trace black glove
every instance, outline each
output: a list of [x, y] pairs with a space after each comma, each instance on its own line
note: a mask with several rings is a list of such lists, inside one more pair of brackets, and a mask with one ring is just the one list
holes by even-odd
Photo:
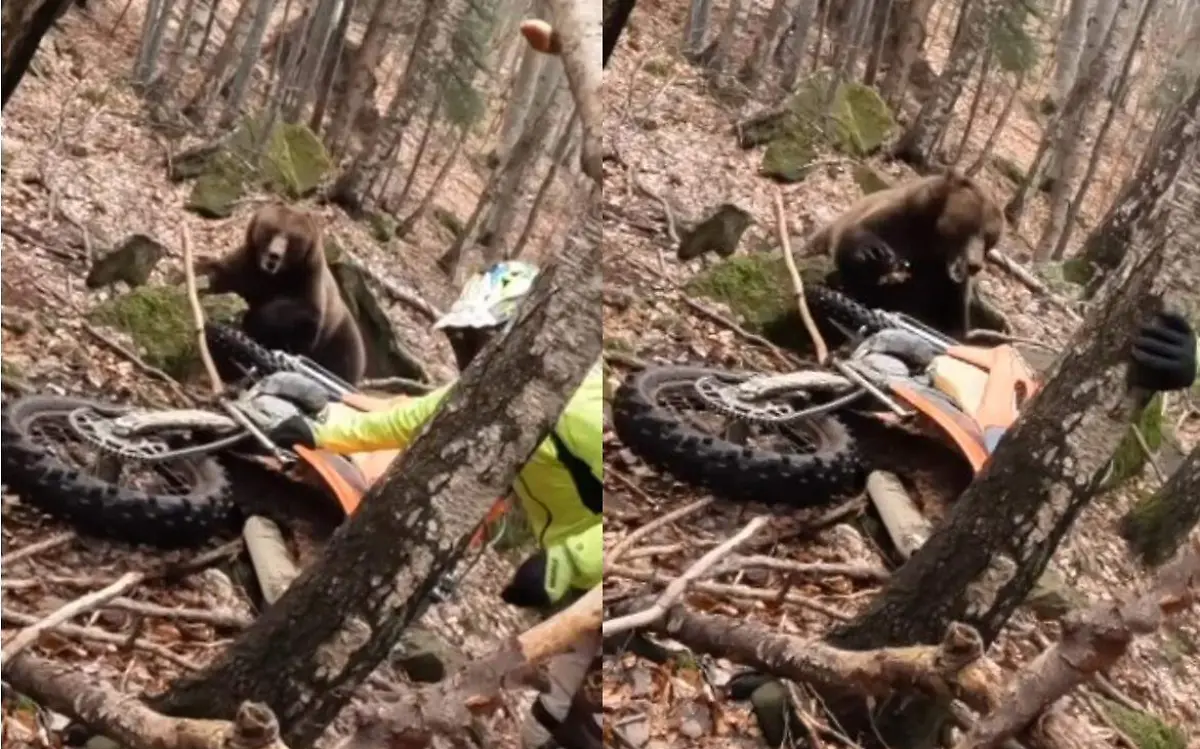
[[571, 585], [573, 569], [567, 550], [561, 545], [542, 550], [525, 560], [516, 571], [513, 578], [502, 592], [502, 599], [511, 605], [527, 608], [545, 609], [563, 599]]
[[1195, 331], [1183, 315], [1173, 312], [1161, 312], [1142, 326], [1135, 337], [1131, 353], [1130, 378], [1131, 384], [1153, 392], [1183, 389], [1191, 386], [1197, 378], [1197, 345]]
[[289, 450], [296, 445], [302, 445], [309, 448], [316, 448], [316, 442], [315, 437], [311, 423], [304, 416], [297, 414], [286, 419], [267, 431], [267, 436], [278, 446]]

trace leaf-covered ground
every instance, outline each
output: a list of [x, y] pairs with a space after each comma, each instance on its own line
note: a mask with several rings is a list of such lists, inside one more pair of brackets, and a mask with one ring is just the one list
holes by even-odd
[[[697, 363], [729, 369], [780, 370], [776, 357], [735, 330], [697, 311], [680, 287], [701, 268], [677, 262], [660, 201], [648, 196], [639, 183], [668, 200], [677, 215], [696, 219], [723, 202], [735, 202], [756, 219], [739, 244], [739, 254], [778, 246], [773, 209], [774, 184], [758, 175], [763, 149], [740, 150], [733, 133], [734, 123], [776, 102], [761, 102], [738, 109], [721, 102], [701, 70], [685, 62], [678, 51], [688, 4], [682, 0], [640, 2], [606, 74], [606, 146], [605, 200], [606, 352], [650, 362]], [[688, 659], [664, 668], [628, 653], [607, 665], [604, 697], [608, 719], [637, 748], [762, 746], [746, 706], [725, 701]], [[1156, 636], [1140, 639], [1109, 677], [1114, 688], [1105, 696], [1095, 686], [1068, 699], [1071, 709], [1081, 714], [1110, 745], [1120, 744], [1102, 700], [1126, 699], [1179, 728], [1195, 741], [1200, 737], [1200, 633], [1195, 617], [1181, 616]], [[732, 592], [691, 591], [685, 600], [695, 608], [769, 623], [782, 631], [816, 635], [861, 611], [879, 584], [840, 576], [783, 578], [785, 574], [747, 568], [722, 575], [718, 582], [740, 586]], [[1129, 558], [1113, 527], [1132, 501], [1156, 486], [1150, 473], [1097, 502], [1084, 513], [1054, 559], [1069, 587], [1091, 601], [1146, 588], [1150, 577]], [[640, 540], [618, 565], [638, 571], [637, 580], [608, 572], [606, 587], [614, 593], [644, 593], [656, 589], [745, 525], [754, 511], [717, 502]], [[609, 550], [636, 528], [706, 495], [650, 470], [611, 435], [607, 446], [606, 540]], [[855, 527], [853, 511], [830, 524], [820, 510], [783, 514], [758, 536], [755, 553], [806, 562], [844, 562], [875, 567], [887, 565], [875, 543]], [[862, 194], [847, 160], [832, 158], [800, 183], [780, 187], [794, 237], [832, 218]], [[1018, 335], [1061, 346], [1074, 326], [1061, 310], [994, 267], [985, 274], [981, 285], [1015, 324]], [[933, 515], [955, 496], [956, 459], [932, 442], [915, 439], [892, 446], [888, 459], [916, 483], [916, 500]], [[1021, 611], [992, 653], [998, 662], [1013, 669], [1040, 652], [1039, 635], [1058, 636], [1058, 625]], [[996, 153], [1023, 165], [1031, 161], [1042, 127], [1020, 106], [996, 145]], [[1013, 257], [1027, 259], [1046, 213], [1044, 196], [1031, 204], [1020, 232], [1010, 232], [1002, 249]], [[1101, 179], [1085, 207], [1071, 246], [1077, 246], [1104, 211], [1117, 188]], [[1200, 419], [1178, 398], [1168, 410], [1185, 450], [1200, 442]], [[979, 177], [1003, 201], [1013, 185], [991, 165]], [[892, 182], [913, 174], [907, 167], [871, 160], [872, 167]], [[1104, 161], [1100, 174], [1125, 174], [1129, 153]], [[938, 66], [949, 41], [945, 22], [932, 52]], [[816, 522], [819, 530], [801, 540], [775, 541]], [[971, 143], [977, 149], [999, 110], [997, 106]], [[760, 23], [770, 4], [751, 5], [751, 24]], [[714, 29], [727, 23], [725, 3], [713, 9]], [[1039, 93], [1031, 86], [1021, 99], [1036, 102]], [[825, 717], [811, 701], [806, 708], [820, 721]], [[719, 662], [717, 674], [728, 674], [735, 665]], [[734, 59], [748, 53], [748, 33]], [[665, 273], [658, 266], [659, 250], [667, 254]], [[1119, 133], [1130, 125], [1127, 117], [1118, 121]], [[617, 378], [629, 374], [616, 363]], [[1199, 273], [1190, 266], [1192, 287]], [[777, 599], [787, 587], [787, 602]]]
[[[137, 21], [145, 15], [145, 2], [90, 4], [88, 12], [73, 8], [43, 43], [31, 72], [5, 108], [3, 202], [3, 360], [6, 385], [16, 381], [39, 392], [75, 394], [141, 404], [174, 404], [173, 387], [152, 376], [128, 353], [139, 353], [128, 335], [87, 321], [88, 312], [114, 291], [86, 291], [83, 282], [92, 259], [135, 233], [147, 234], [165, 245], [169, 253], [149, 283], [172, 283], [182, 276], [180, 226], [187, 225], [196, 255], [219, 254], [239, 244], [256, 201], [244, 201], [228, 220], [206, 220], [182, 209], [192, 185], [171, 183], [166, 176], [167, 143], [150, 127], [146, 108], [127, 83], [138, 45]], [[183, 672], [204, 666], [256, 614], [242, 587], [257, 584], [244, 566], [222, 565], [223, 573], [195, 575], [179, 583], [146, 583], [127, 594], [128, 602], [103, 608], [73, 622], [74, 632], [47, 633], [35, 645], [39, 653], [72, 662], [134, 694], [157, 691]], [[70, 529], [5, 494], [3, 510], [4, 577], [3, 598], [4, 636], [132, 570], [145, 569], [164, 558], [163, 552], [68, 535]], [[409, 236], [380, 245], [367, 224], [354, 222], [332, 207], [308, 206], [324, 219], [327, 233], [387, 280], [414, 290], [430, 303], [444, 310], [457, 292], [434, 263], [454, 239], [437, 217], [426, 217]], [[488, 652], [498, 634], [529, 624], [510, 607], [494, 605], [513, 562], [489, 551], [459, 588], [459, 600], [434, 607], [426, 621], [472, 657]], [[449, 345], [431, 331], [429, 319], [403, 305], [382, 301], [400, 342], [424, 362], [432, 378], [448, 382], [455, 372]], [[466, 221], [486, 180], [481, 157], [489, 138], [482, 127], [463, 150], [464, 157], [439, 192], [433, 206]], [[44, 738], [29, 704], [7, 702], [4, 740], [16, 746], [42, 746]], [[555, 189], [527, 253], [536, 262], [554, 242], [564, 197]], [[303, 562], [311, 559], [326, 528], [285, 525]], [[502, 747], [515, 737], [514, 713], [498, 716], [494, 735]], [[57, 539], [51, 547], [17, 560], [13, 555], [51, 537]], [[421, 197], [437, 166], [421, 173], [414, 196]], [[419, 132], [412, 132], [404, 154], [412, 155]], [[227, 25], [234, 8], [224, 3], [220, 12]], [[468, 612], [482, 610], [495, 614], [484, 622]], [[172, 608], [170, 612], [145, 608], [150, 604]], [[485, 116], [495, 123], [496, 107]]]

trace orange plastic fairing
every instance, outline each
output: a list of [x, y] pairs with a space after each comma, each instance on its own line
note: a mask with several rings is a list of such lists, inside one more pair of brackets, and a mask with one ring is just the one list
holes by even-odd
[[989, 349], [965, 346], [952, 346], [946, 351], [949, 355], [972, 364], [988, 372], [988, 378], [981, 403], [972, 416], [984, 432], [990, 429], [1005, 430], [1015, 422], [1025, 401], [1033, 395], [1039, 387], [1032, 372], [1017, 350], [1012, 345], [1003, 345]]
[[928, 390], [910, 381], [898, 380], [890, 383], [891, 390], [907, 403], [935, 422], [951, 439], [967, 459], [974, 471], [978, 472], [990, 457], [984, 442], [983, 433], [964, 414], [946, 403], [936, 392], [924, 392]]

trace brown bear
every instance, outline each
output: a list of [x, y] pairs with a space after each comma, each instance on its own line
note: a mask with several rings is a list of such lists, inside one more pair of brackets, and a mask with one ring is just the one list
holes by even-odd
[[944, 174], [921, 178], [865, 196], [827, 226], [821, 228], [808, 242], [809, 254], [828, 253], [837, 266], [831, 283], [867, 306], [905, 313], [953, 337], [960, 338], [971, 328], [971, 309], [982, 305], [974, 299], [973, 278], [983, 267], [987, 251], [997, 245], [1003, 235], [1004, 221], [1002, 210], [976, 181], [952, 169]]
[[366, 352], [360, 330], [343, 299], [325, 258], [320, 223], [310, 214], [283, 204], [270, 204], [259, 209], [250, 220], [242, 246], [223, 257], [206, 259], [197, 264], [197, 272], [209, 279], [208, 293], [235, 293], [246, 301], [248, 308], [242, 319], [242, 331], [266, 347], [306, 356], [353, 385], [361, 382], [366, 366]]

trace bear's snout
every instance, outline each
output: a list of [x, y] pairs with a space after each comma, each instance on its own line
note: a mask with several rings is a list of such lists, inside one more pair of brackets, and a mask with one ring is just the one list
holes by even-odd
[[283, 266], [287, 249], [287, 240], [285, 236], [278, 234], [271, 238], [260, 258], [260, 267], [265, 273], [272, 275], [278, 272]]

